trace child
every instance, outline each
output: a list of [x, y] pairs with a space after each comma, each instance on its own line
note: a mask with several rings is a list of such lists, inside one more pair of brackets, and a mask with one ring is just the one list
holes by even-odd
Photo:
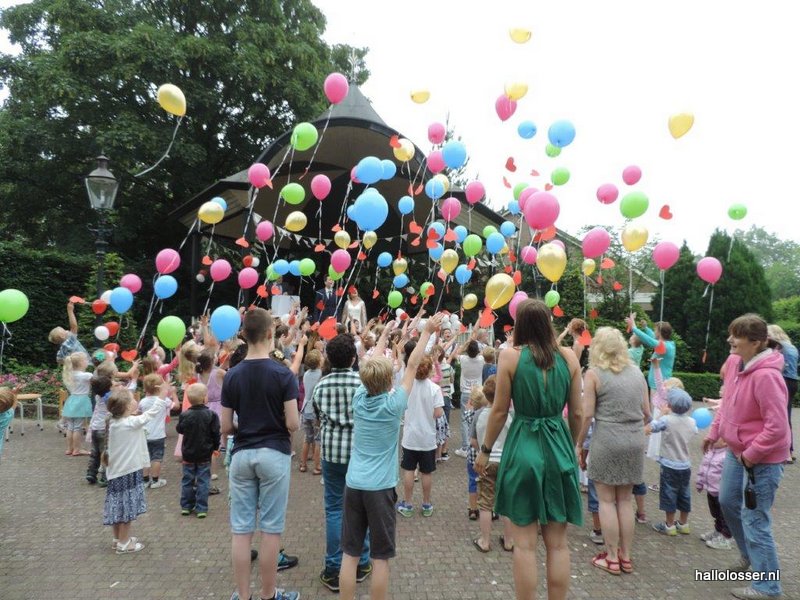
[[[474, 469], [474, 465], [477, 454], [477, 448], [470, 446], [466, 458], [466, 465], [468, 480], [468, 518], [473, 521], [478, 520], [480, 512], [478, 506], [478, 490], [477, 475]], [[472, 390], [468, 404], [473, 408], [464, 409], [464, 418], [468, 424], [469, 438], [471, 439], [475, 424], [476, 419], [488, 403], [481, 387], [475, 386]]]
[[[172, 398], [164, 398], [169, 400], [169, 404], [152, 420], [145, 426], [145, 430], [150, 461], [149, 467], [144, 467], [144, 486], [153, 489], [157, 489], [166, 485], [166, 479], [160, 479], [161, 464], [164, 454], [166, 433], [165, 428], [166, 418], [173, 405]], [[143, 385], [145, 396], [140, 403], [140, 412], [146, 412], [160, 400], [158, 394], [160, 390], [168, 389], [163, 378], [159, 374], [151, 373], [144, 378]]]
[[[709, 452], [705, 453], [698, 471], [696, 482], [696, 488], [698, 492], [706, 490], [709, 509], [711, 515], [714, 520], [714, 529], [700, 536], [709, 548], [724, 550], [732, 549], [731, 539], [732, 535], [728, 527], [721, 509], [719, 494], [723, 465], [727, 449], [727, 445], [724, 440], [719, 439]], [[704, 402], [709, 402], [708, 398], [703, 398]]]
[[82, 449], [81, 439], [83, 435], [82, 430], [85, 420], [91, 417], [93, 413], [92, 404], [89, 394], [92, 374], [86, 371], [88, 364], [88, 355], [83, 352], [75, 352], [64, 358], [63, 375], [63, 381], [70, 394], [64, 404], [62, 412], [66, 434], [67, 448], [65, 455], [70, 456], [86, 456], [90, 453]]
[[[604, 541], [599, 514], [599, 502], [593, 479], [587, 479], [587, 500], [588, 510], [592, 517], [592, 530], [589, 536], [592, 542], [599, 545], [603, 545]], [[586, 472], [588, 455], [593, 431], [594, 420], [592, 420], [580, 452], [579, 464], [582, 472]], [[643, 511], [640, 515], [644, 516]], [[637, 518], [639, 513], [637, 510]]]
[[628, 353], [631, 360], [636, 367], [640, 368], [644, 351], [644, 347], [636, 334], [632, 334], [629, 339], [629, 344]]
[[218, 416], [206, 406], [207, 398], [207, 387], [201, 383], [194, 383], [187, 387], [187, 396], [191, 407], [180, 415], [176, 430], [183, 438], [181, 449], [183, 466], [183, 474], [181, 496], [181, 515], [188, 516], [194, 510], [198, 518], [206, 518], [208, 510], [208, 499], [210, 483], [210, 466], [212, 455], [219, 447], [220, 435], [220, 422]]
[[436, 457], [437, 462], [443, 461], [448, 461], [450, 457], [447, 448], [447, 441], [450, 436], [449, 418], [452, 405], [452, 367], [448, 361], [444, 360], [445, 356], [445, 351], [443, 347], [439, 345], [434, 345], [432, 349], [431, 356], [434, 366], [434, 374], [431, 379], [435, 383], [440, 387], [442, 394], [444, 403], [443, 410], [443, 415], [436, 419], [437, 446]]
[[105, 369], [98, 368], [90, 381], [90, 391], [95, 401], [93, 413], [90, 422], [90, 432], [92, 448], [86, 475], [86, 479], [89, 484], [94, 484], [100, 482], [101, 487], [107, 487], [105, 472], [105, 468], [101, 463], [102, 450], [105, 446], [106, 423], [108, 415], [107, 403], [112, 387], [112, 377], [101, 372]]
[[78, 326], [74, 311], [74, 304], [68, 301], [67, 308], [68, 319], [70, 329], [67, 330], [60, 326], [53, 328], [49, 334], [48, 339], [51, 343], [58, 345], [57, 360], [58, 364], [63, 364], [66, 358], [71, 354], [79, 352], [86, 354], [88, 359], [88, 353], [77, 338]]
[[304, 399], [302, 409], [302, 422], [305, 435], [299, 468], [301, 472], [307, 472], [307, 461], [310, 453], [312, 454], [314, 463], [313, 475], [321, 475], [320, 448], [320, 425], [314, 410], [312, 399], [314, 390], [322, 375], [321, 369], [322, 355], [318, 350], [312, 348], [305, 360], [306, 370], [303, 376]]
[[135, 538], [130, 536], [130, 523], [147, 510], [142, 474], [142, 470], [148, 463], [144, 425], [157, 416], [162, 409], [168, 405], [168, 400], [160, 400], [147, 412], [133, 417], [139, 406], [129, 390], [117, 388], [113, 391], [108, 399], [107, 406], [109, 414], [106, 424], [105, 444], [107, 448], [103, 455], [103, 463], [106, 467], [106, 473], [108, 484], [104, 508], [104, 524], [113, 526], [114, 536], [112, 546], [118, 555], [142, 551], [144, 545]]
[[14, 411], [16, 404], [16, 392], [9, 387], [0, 387], [0, 455], [1, 457], [5, 438], [6, 429], [13, 419]]
[[[660, 366], [660, 359], [655, 357], [651, 359], [656, 387], [651, 397], [651, 413], [655, 421], [662, 415], [667, 404], [667, 394], [670, 389], [677, 388], [683, 390], [684, 386], [680, 379], [672, 377], [664, 381], [662, 377]], [[660, 455], [661, 433], [652, 433], [648, 442], [648, 446], [646, 456], [657, 462]], [[659, 491], [659, 485], [655, 484], [647, 487], [653, 491]]]
[[[690, 439], [697, 431], [696, 422], [687, 414], [692, 404], [691, 397], [683, 390], [675, 388], [668, 391], [667, 396], [668, 407], [665, 408], [665, 415], [646, 426], [646, 433], [663, 431], [659, 461], [661, 465], [660, 484], [660, 510], [665, 511], [666, 521], [653, 525], [654, 530], [665, 535], [689, 534], [691, 530], [688, 519], [691, 508], [690, 480], [691, 476], [691, 464], [689, 450]], [[679, 521], [675, 521], [676, 507], [680, 512]]]
[[482, 350], [482, 355], [485, 363], [482, 372], [482, 383], [485, 383], [489, 377], [496, 374], [497, 370], [497, 366], [495, 363], [495, 358], [496, 352], [494, 348], [487, 346]]

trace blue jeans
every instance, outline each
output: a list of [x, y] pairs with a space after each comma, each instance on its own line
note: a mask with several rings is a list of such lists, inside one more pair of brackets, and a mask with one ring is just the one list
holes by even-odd
[[[470, 441], [469, 437], [470, 431], [470, 425], [467, 420], [465, 414], [466, 410], [465, 407], [465, 403], [462, 399], [461, 411], [461, 415], [460, 426], [462, 438], [461, 445], [461, 449], [464, 451], [468, 451], [470, 446]], [[463, 393], [462, 396], [463, 399]]]
[[683, 512], [689, 513], [691, 510], [691, 493], [690, 489], [691, 479], [691, 469], [677, 470], [661, 465], [660, 472], [660, 480], [659, 509], [665, 512], [673, 513], [677, 510]]
[[[743, 558], [749, 561], [754, 572], [764, 573], [764, 579], [780, 569], [772, 528], [771, 510], [784, 468], [782, 464], [759, 464], [754, 466], [755, 482], [754, 487], [757, 499], [757, 508], [752, 510], [744, 506], [744, 492], [747, 482], [747, 474], [744, 467], [730, 450], [728, 451], [724, 463], [719, 497], [723, 515]], [[777, 595], [782, 593], [780, 581], [754, 581], [751, 586], [759, 592], [769, 595]]]
[[[210, 481], [210, 462], [205, 463], [199, 463], [183, 464], [183, 474], [181, 486], [181, 496], [180, 500], [181, 508], [190, 510], [193, 509], [198, 513], [204, 513], [208, 511], [208, 500]], [[196, 482], [196, 491], [194, 486]]]
[[594, 482], [591, 478], [588, 481], [587, 501], [588, 503], [588, 509], [589, 513], [594, 514], [599, 513], [599, 503]]
[[[229, 478], [230, 494], [230, 514], [231, 530], [233, 534], [251, 534], [257, 529], [265, 533], [279, 535], [283, 533], [290, 486], [291, 456], [270, 448], [252, 448], [237, 451], [231, 458]], [[258, 514], [258, 524], [255, 518]]]
[[[325, 570], [330, 574], [338, 574], [341, 567], [342, 556], [341, 539], [345, 481], [348, 465], [321, 460], [324, 485], [324, 502], [326, 526], [326, 539]], [[359, 563], [362, 567], [368, 564], [370, 551], [369, 534], [367, 534]]]

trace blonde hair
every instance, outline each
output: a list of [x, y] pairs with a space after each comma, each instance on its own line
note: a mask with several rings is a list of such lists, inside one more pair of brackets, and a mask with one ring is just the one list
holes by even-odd
[[199, 382], [189, 385], [186, 391], [186, 394], [190, 404], [193, 406], [204, 404], [207, 397], [207, 388], [205, 384]]
[[669, 377], [664, 383], [664, 387], [667, 389], [679, 389], [684, 390], [685, 388], [683, 382], [679, 378], [673, 377]]
[[482, 354], [485, 362], [491, 364], [495, 363], [495, 352], [494, 348], [488, 346], [483, 349]]
[[74, 352], [65, 358], [63, 366], [63, 381], [69, 392], [74, 386], [74, 374], [82, 365], [84, 370], [88, 364], [88, 356], [82, 352]]
[[359, 374], [362, 382], [371, 396], [377, 395], [388, 391], [391, 387], [393, 370], [392, 361], [385, 357], [377, 356], [369, 359], [359, 368]]
[[489, 404], [493, 404], [495, 396], [496, 390], [496, 375], [490, 375], [486, 380], [483, 385], [482, 391], [486, 399]]
[[488, 406], [488, 402], [486, 397], [481, 386], [477, 386], [477, 385], [472, 388], [470, 395], [470, 402], [474, 410]]
[[9, 387], [0, 387], [0, 412], [4, 412], [15, 406], [16, 402], [16, 395], [13, 390]]
[[779, 325], [775, 324], [770, 324], [767, 326], [768, 338], [777, 342], [785, 342], [792, 343], [788, 335]]
[[155, 395], [160, 387], [163, 385], [164, 381], [163, 377], [156, 373], [150, 373], [143, 378], [143, 384], [144, 392], [149, 396]]
[[180, 382], [185, 382], [194, 377], [195, 373], [196, 363], [200, 354], [200, 350], [196, 343], [192, 341], [188, 341], [182, 346], [180, 350], [178, 370], [178, 378]]
[[105, 376], [113, 380], [116, 376], [118, 371], [116, 364], [110, 361], [104, 361], [95, 368], [93, 374], [96, 376]]
[[591, 351], [589, 357], [589, 367], [604, 370], [608, 370], [614, 373], [620, 373], [628, 366], [632, 364], [627, 349], [627, 344], [623, 336], [618, 330], [611, 327], [600, 327], [596, 331], [591, 344]]
[[322, 355], [317, 349], [312, 349], [307, 353], [305, 360], [305, 364], [308, 369], [313, 370], [318, 369], [322, 363]]
[[58, 326], [51, 330], [48, 336], [48, 340], [50, 343], [57, 344], [63, 343], [63, 341], [68, 335], [66, 331], [63, 327]]

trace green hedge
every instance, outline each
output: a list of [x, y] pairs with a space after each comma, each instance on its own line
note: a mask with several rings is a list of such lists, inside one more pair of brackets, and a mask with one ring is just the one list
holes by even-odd
[[703, 397], [712, 398], [720, 398], [721, 377], [716, 373], [701, 373], [673, 372], [673, 376], [681, 380], [687, 392], [696, 401], [701, 401]]

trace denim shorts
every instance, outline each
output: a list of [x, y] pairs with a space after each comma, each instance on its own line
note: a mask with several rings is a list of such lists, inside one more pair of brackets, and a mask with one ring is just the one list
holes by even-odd
[[85, 418], [81, 417], [76, 418], [64, 417], [64, 426], [65, 430], [70, 432], [81, 431], [85, 420]]
[[687, 513], [691, 511], [691, 493], [690, 489], [691, 477], [691, 469], [676, 470], [662, 465], [660, 472], [660, 485], [659, 508], [665, 512], [674, 512], [677, 510]]
[[157, 440], [147, 440], [147, 446], [151, 463], [152, 462], [159, 462], [163, 460], [165, 448], [165, 438]]
[[469, 462], [467, 462], [468, 488], [468, 493], [472, 494], [478, 492], [477, 485], [477, 475], [472, 464]]
[[229, 476], [230, 496], [231, 500], [230, 511], [231, 530], [233, 534], [249, 534], [257, 530], [270, 534], [279, 534], [283, 533], [290, 485], [291, 456], [269, 448], [241, 449], [232, 456]]
[[304, 417], [302, 421], [304, 434], [304, 442], [308, 444], [320, 444], [320, 428], [315, 418], [307, 419]]

